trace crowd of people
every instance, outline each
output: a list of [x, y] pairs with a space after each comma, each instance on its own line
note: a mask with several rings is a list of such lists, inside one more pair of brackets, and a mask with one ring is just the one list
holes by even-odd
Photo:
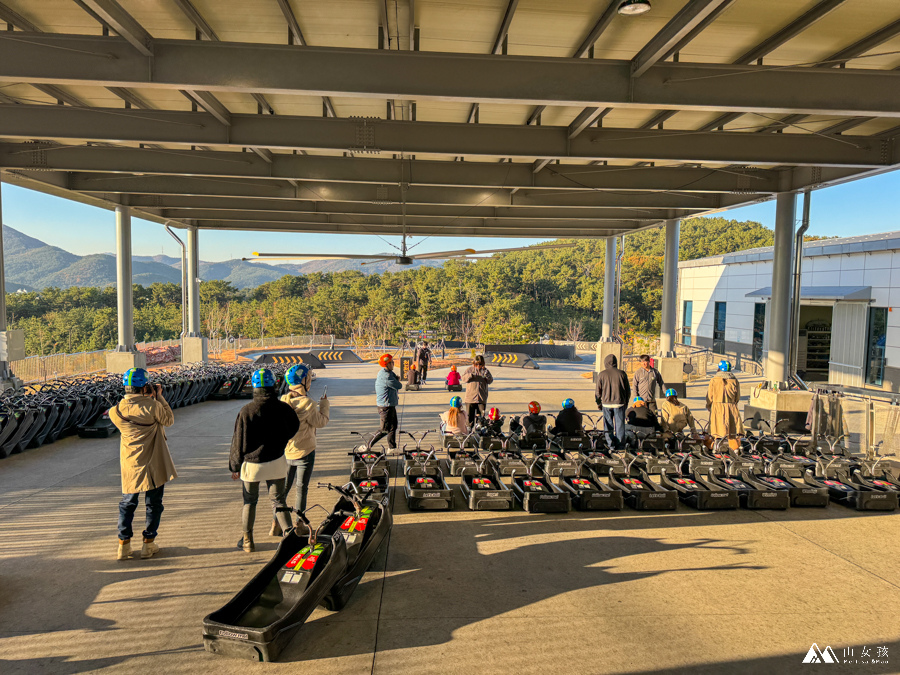
[[[317, 430], [329, 424], [330, 405], [325, 391], [317, 402], [308, 395], [313, 376], [307, 364], [292, 365], [285, 376], [289, 391], [279, 398], [273, 373], [261, 368], [252, 374], [252, 400], [242, 407], [236, 419], [229, 457], [231, 477], [242, 484], [241, 533], [237, 548], [249, 553], [255, 551], [254, 532], [260, 485], [263, 481], [274, 512], [270, 535], [279, 536], [293, 528], [306, 529], [292, 515], [306, 510], [308, 491], [315, 463]], [[142, 492], [145, 496], [146, 518], [139, 557], [148, 559], [160, 551], [155, 541], [162, 516], [164, 487], [178, 475], [168, 447], [165, 430], [174, 423], [174, 415], [159, 386], [151, 383], [148, 371], [133, 367], [124, 374], [125, 397], [109, 411], [110, 420], [121, 431], [120, 454], [122, 499], [119, 504], [117, 559], [132, 558], [133, 519]], [[596, 380], [595, 397], [610, 447], [618, 449], [649, 433], [675, 434], [688, 429], [696, 438], [697, 425], [689, 407], [680, 401], [674, 388], [668, 387], [648, 356], [643, 355], [632, 382], [618, 364], [616, 356], [608, 355]], [[486, 425], [492, 433], [500, 433], [505, 421], [496, 407], [485, 413], [493, 377], [480, 354], [461, 375], [454, 365], [446, 377], [447, 388], [464, 394], [451, 397], [449, 409], [440, 415], [441, 432], [450, 435], [467, 435], [479, 424]], [[722, 360], [708, 387], [705, 406], [709, 412], [709, 437], [727, 438], [734, 448], [744, 429], [738, 409], [740, 385], [728, 361]], [[394, 360], [391, 354], [382, 354], [375, 383], [376, 404], [381, 424], [370, 445], [386, 438], [389, 450], [397, 450], [399, 392], [403, 385], [394, 371]], [[510, 432], [528, 435], [549, 433], [555, 436], [575, 436], [583, 434], [584, 418], [572, 398], [565, 398], [550, 428], [538, 402], [528, 403], [528, 414], [510, 421]], [[417, 376], [424, 384], [433, 357], [426, 343], [416, 351]], [[287, 507], [287, 495], [295, 487], [295, 508]], [[662, 403], [657, 407], [658, 392], [663, 392]]]

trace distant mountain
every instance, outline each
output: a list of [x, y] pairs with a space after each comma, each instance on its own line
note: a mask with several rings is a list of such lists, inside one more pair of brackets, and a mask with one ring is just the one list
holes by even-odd
[[[102, 287], [116, 284], [116, 261], [113, 253], [102, 253], [85, 256], [79, 256], [24, 234], [4, 224], [3, 229], [3, 242], [5, 255], [7, 291], [40, 289], [53, 286], [63, 288], [74, 286]], [[400, 266], [390, 261], [364, 265], [354, 260], [317, 260], [293, 264], [273, 265], [233, 259], [221, 262], [200, 262], [200, 276], [203, 281], [218, 280], [228, 281], [240, 289], [252, 288], [290, 274], [333, 273], [354, 270], [367, 274], [402, 271], [411, 267], [430, 266], [440, 267], [444, 261], [435, 260], [417, 261], [411, 266]], [[181, 283], [181, 258], [159, 254], [154, 256], [132, 256], [134, 282], [145, 286], [157, 282]]]

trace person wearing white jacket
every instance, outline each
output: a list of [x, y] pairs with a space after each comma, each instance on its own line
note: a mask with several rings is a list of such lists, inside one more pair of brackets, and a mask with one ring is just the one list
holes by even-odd
[[[281, 400], [291, 406], [297, 415], [300, 425], [299, 429], [292, 439], [288, 441], [285, 451], [288, 467], [288, 471], [285, 489], [285, 497], [289, 491], [296, 476], [296, 511], [301, 512], [306, 509], [307, 495], [315, 461], [316, 439], [316, 430], [325, 427], [329, 420], [330, 405], [325, 393], [317, 403], [307, 395], [312, 381], [310, 367], [305, 364], [298, 364], [291, 367], [286, 374], [286, 381], [290, 387], [288, 393], [282, 396]], [[277, 534], [277, 523], [273, 523], [273, 534]]]

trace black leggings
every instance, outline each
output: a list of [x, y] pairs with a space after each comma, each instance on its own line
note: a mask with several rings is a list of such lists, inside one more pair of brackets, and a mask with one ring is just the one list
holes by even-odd
[[486, 403], [468, 403], [467, 406], [468, 423], [471, 430], [474, 426], [475, 420], [479, 414], [483, 415], [486, 408]]

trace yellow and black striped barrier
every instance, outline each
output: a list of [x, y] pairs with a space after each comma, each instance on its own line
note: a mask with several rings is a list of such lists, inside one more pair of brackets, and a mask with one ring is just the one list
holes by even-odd
[[522, 368], [539, 369], [538, 364], [529, 356], [523, 353], [507, 352], [485, 352], [485, 362], [490, 365]]
[[359, 363], [363, 361], [352, 350], [344, 349], [340, 350], [315, 350], [311, 352], [314, 355], [321, 361], [327, 363]]
[[313, 354], [306, 352], [297, 352], [287, 353], [283, 352], [281, 353], [269, 353], [263, 354], [256, 359], [256, 363], [261, 364], [295, 364], [304, 363], [308, 365], [313, 369], [320, 369], [325, 368], [324, 363]]

